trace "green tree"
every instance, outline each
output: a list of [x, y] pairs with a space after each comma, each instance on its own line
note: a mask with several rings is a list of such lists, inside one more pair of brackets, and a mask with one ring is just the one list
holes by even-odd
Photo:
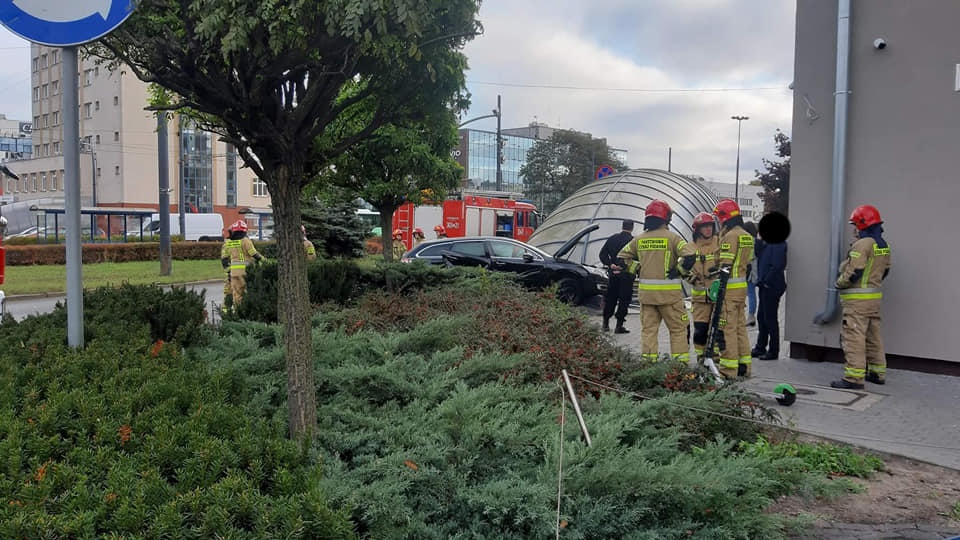
[[279, 251], [279, 305], [287, 372], [290, 436], [314, 436], [317, 427], [305, 258], [301, 256], [301, 192], [333, 159], [393, 120], [410, 118], [410, 109], [439, 98], [436, 89], [462, 80], [462, 46], [479, 32], [478, 0], [139, 0], [137, 9], [126, 23], [92, 48], [93, 54], [121, 63], [140, 79], [167, 89], [174, 98], [160, 108], [171, 110], [190, 109], [204, 127], [236, 147], [240, 158], [267, 185], [277, 226], [275, 233]]
[[314, 242], [318, 255], [324, 255], [328, 257], [359, 257], [363, 255], [366, 236], [366, 227], [356, 214], [357, 206], [351, 199], [345, 198], [330, 200], [322, 200], [313, 196], [305, 196], [302, 203], [303, 223], [309, 239]]
[[564, 200], [580, 188], [594, 180], [597, 168], [606, 164], [617, 170], [623, 170], [626, 166], [616, 158], [604, 139], [597, 139], [588, 134], [570, 130], [557, 130], [549, 139], [537, 141], [528, 152], [526, 163], [521, 167], [520, 174], [524, 179], [525, 195], [536, 203], [541, 212], [548, 215]]
[[451, 109], [444, 109], [418, 123], [407, 126], [389, 125], [381, 127], [367, 140], [355, 145], [336, 159], [332, 168], [323, 175], [325, 180], [348, 189], [377, 209], [380, 214], [384, 258], [388, 261], [392, 260], [391, 237], [393, 216], [397, 208], [406, 202], [422, 203], [426, 198], [440, 198], [457, 185], [464, 170], [450, 156], [450, 151], [457, 143], [456, 117]]
[[760, 195], [764, 202], [764, 213], [777, 212], [787, 215], [789, 203], [790, 175], [791, 140], [787, 135], [778, 129], [774, 135], [775, 149], [776, 156], [782, 160], [778, 161], [765, 159], [762, 160], [765, 171], [755, 170], [756, 178], [764, 189]]

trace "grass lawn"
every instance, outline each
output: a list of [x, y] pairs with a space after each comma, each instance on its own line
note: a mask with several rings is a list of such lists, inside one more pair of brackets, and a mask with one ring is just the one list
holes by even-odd
[[[224, 279], [224, 272], [218, 260], [173, 260], [170, 276], [160, 276], [159, 261], [87, 264], [82, 266], [82, 275], [83, 287], [89, 289], [107, 285], [118, 285], [124, 282], [135, 284], [165, 284]], [[41, 265], [37, 266], [6, 266], [4, 283], [0, 288], [8, 295], [42, 293], [46, 292], [63, 293], [66, 289], [66, 265]]]

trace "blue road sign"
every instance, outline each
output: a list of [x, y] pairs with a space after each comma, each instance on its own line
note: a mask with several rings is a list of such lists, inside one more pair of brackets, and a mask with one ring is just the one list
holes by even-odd
[[66, 47], [78, 45], [99, 39], [113, 30], [128, 18], [136, 7], [136, 0], [0, 0], [0, 23], [14, 33], [32, 42], [57, 47]]

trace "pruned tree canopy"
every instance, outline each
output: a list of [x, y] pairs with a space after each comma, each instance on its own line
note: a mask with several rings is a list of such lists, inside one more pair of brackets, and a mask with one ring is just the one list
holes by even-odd
[[312, 435], [316, 429], [315, 389], [312, 370], [306, 271], [300, 240], [301, 190], [348, 148], [361, 142], [387, 123], [415, 120], [438, 107], [445, 107], [461, 93], [465, 59], [460, 51], [465, 42], [480, 33], [477, 0], [181, 0], [140, 0], [136, 11], [121, 27], [89, 49], [92, 54], [120, 64], [139, 78], [167, 90], [167, 99], [155, 107], [170, 110], [188, 108], [201, 125], [236, 147], [242, 159], [268, 187], [275, 220], [279, 255], [279, 302], [287, 369], [291, 435]]

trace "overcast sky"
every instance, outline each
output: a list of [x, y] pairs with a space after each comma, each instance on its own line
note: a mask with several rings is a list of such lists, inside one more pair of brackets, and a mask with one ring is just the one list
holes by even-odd
[[[503, 127], [521, 127], [535, 120], [556, 127], [575, 129], [606, 138], [611, 146], [628, 150], [629, 166], [666, 168], [668, 147], [673, 147], [673, 170], [733, 182], [736, 156], [737, 124], [730, 116], [745, 115], [741, 143], [741, 180], [750, 179], [764, 157], [773, 157], [773, 135], [777, 127], [790, 133], [793, 61], [795, 0], [484, 0], [480, 13], [485, 32], [466, 47], [470, 68], [467, 76], [473, 104], [464, 119], [491, 113], [498, 93], [502, 96]], [[29, 44], [4, 28], [0, 29], [0, 112], [10, 118], [29, 121], [31, 117]], [[473, 128], [495, 130], [495, 118], [474, 123]], [[739, 91], [696, 91], [700, 89], [751, 89]]]
[[[789, 134], [791, 127], [793, 57], [795, 0], [484, 0], [480, 12], [485, 34], [466, 46], [470, 67], [467, 77], [473, 106], [463, 120], [491, 113], [498, 93], [502, 96], [503, 127], [518, 127], [536, 121], [606, 137], [610, 146], [627, 149], [630, 167], [667, 168], [668, 147], [673, 147], [673, 170], [733, 182], [735, 170], [738, 122], [730, 119], [734, 114], [751, 118], [742, 122], [741, 155], [741, 181], [752, 178], [763, 157], [773, 157], [773, 136], [777, 127]], [[715, 92], [694, 91], [650, 92], [640, 90], [683, 90], [745, 88], [755, 90]], [[478, 121], [469, 127], [495, 130], [496, 119]]]

